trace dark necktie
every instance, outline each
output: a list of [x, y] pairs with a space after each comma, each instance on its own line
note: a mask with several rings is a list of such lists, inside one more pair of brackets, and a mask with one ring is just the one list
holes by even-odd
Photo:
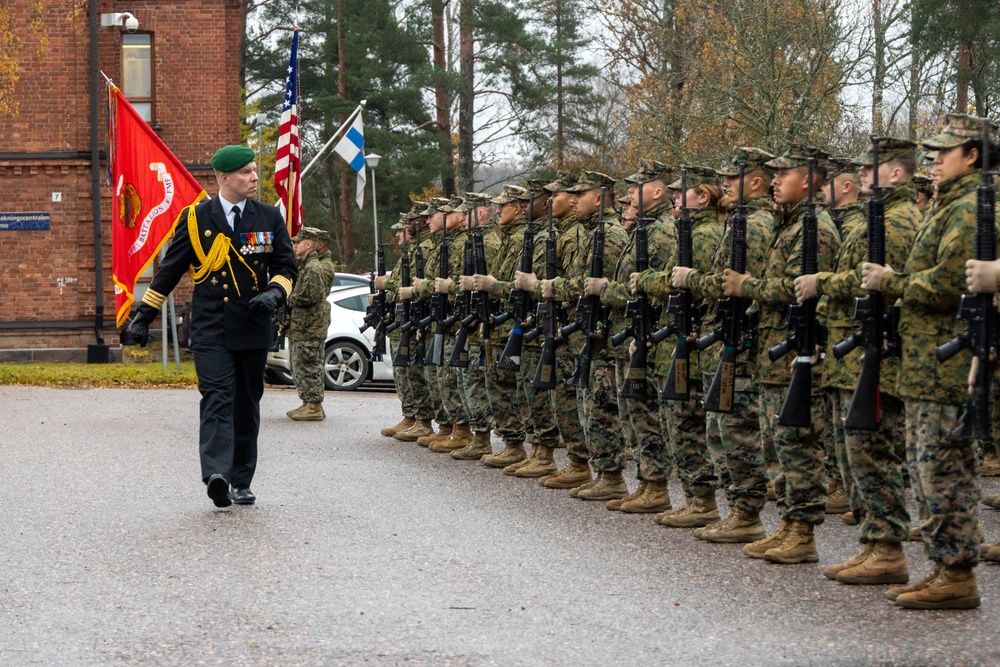
[[232, 211], [234, 216], [233, 221], [233, 230], [236, 231], [240, 225], [241, 217], [240, 210], [238, 206], [233, 206]]

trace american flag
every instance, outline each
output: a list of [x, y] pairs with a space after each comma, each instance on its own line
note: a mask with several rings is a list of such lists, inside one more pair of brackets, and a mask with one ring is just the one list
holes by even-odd
[[301, 148], [298, 130], [297, 91], [298, 87], [297, 59], [298, 30], [293, 35], [290, 60], [286, 72], [285, 91], [282, 107], [277, 144], [274, 184], [275, 190], [279, 197], [279, 204], [285, 217], [287, 227], [290, 235], [294, 237], [302, 226], [302, 212], [300, 179], [301, 171]]

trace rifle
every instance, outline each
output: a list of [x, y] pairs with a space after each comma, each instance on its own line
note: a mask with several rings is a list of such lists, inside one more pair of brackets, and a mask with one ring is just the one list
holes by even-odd
[[[565, 383], [580, 388], [589, 388], [589, 378], [593, 357], [607, 347], [607, 322], [608, 309], [601, 304], [600, 297], [583, 295], [578, 298], [576, 320], [561, 329], [560, 334], [563, 339], [567, 339], [577, 331], [582, 331], [586, 336], [586, 341], [578, 359], [575, 371]], [[597, 226], [594, 230], [590, 261], [588, 268], [588, 278], [602, 278], [604, 273], [605, 238], [606, 234], [604, 226], [604, 198], [608, 188], [601, 187]]]
[[[530, 330], [529, 322], [534, 306], [534, 299], [532, 294], [524, 290], [512, 288], [507, 302], [508, 310], [495, 318], [494, 323], [498, 324], [513, 317], [514, 323], [506, 344], [495, 365], [498, 370], [516, 372], [520, 370], [521, 353], [525, 329]], [[523, 273], [532, 273], [535, 241], [535, 234], [533, 218], [533, 199], [528, 203], [527, 222], [523, 239], [519, 270]]]
[[[625, 316], [631, 319], [627, 327], [611, 337], [611, 343], [615, 346], [620, 345], [630, 337], [634, 338], [635, 352], [631, 355], [620, 395], [624, 398], [643, 400], [647, 397], [647, 369], [650, 333], [651, 328], [658, 318], [647, 295], [640, 291], [626, 304]], [[633, 234], [636, 259], [636, 272], [640, 273], [648, 269], [648, 243], [645, 213], [643, 201], [643, 183], [638, 185], [638, 211]]]
[[[424, 328], [432, 322], [436, 325], [425, 360], [425, 364], [443, 366], [444, 339], [450, 326], [447, 322], [451, 309], [451, 305], [447, 294], [435, 292], [430, 299], [430, 314], [420, 322]], [[449, 247], [450, 243], [447, 233], [447, 227], [442, 226], [442, 240], [439, 252], [439, 267], [438, 278], [449, 278]]]
[[[404, 332], [416, 329], [417, 349], [410, 362], [414, 366], [423, 366], [425, 362], [426, 350], [425, 342], [426, 338], [425, 333], [426, 326], [422, 323], [427, 314], [427, 303], [422, 299], [415, 299], [412, 306], [411, 319], [403, 327]], [[420, 246], [419, 223], [416, 227], [414, 255], [413, 259], [415, 277], [421, 280], [425, 278], [426, 260]]]
[[[947, 361], [963, 349], [970, 349], [979, 362], [972, 392], [963, 408], [959, 426], [950, 433], [951, 438], [959, 440], [977, 439], [983, 441], [992, 441], [990, 413], [990, 355], [995, 349], [998, 326], [998, 310], [993, 304], [993, 293], [976, 293], [962, 295], [956, 319], [964, 319], [969, 324], [966, 332], [936, 348], [937, 359], [941, 362]], [[977, 187], [976, 238], [975, 259], [982, 261], [992, 261], [996, 259], [994, 192], [989, 171], [990, 161], [990, 149], [989, 134], [991, 123], [986, 119], [984, 126], [981, 153], [982, 167], [982, 183]]]
[[[671, 364], [661, 396], [664, 401], [670, 400], [685, 401], [690, 399], [689, 374], [690, 359], [689, 338], [697, 333], [696, 311], [694, 307], [691, 291], [686, 288], [680, 288], [676, 294], [671, 294], [668, 299], [667, 310], [675, 315], [671, 324], [676, 337], [676, 341]], [[682, 214], [676, 224], [678, 235], [678, 266], [691, 268], [693, 263], [692, 220], [689, 209], [686, 205], [687, 194], [686, 177], [686, 170], [681, 170], [681, 180]]]
[[[535, 389], [550, 391], [555, 388], [556, 349], [565, 341], [557, 338], [560, 331], [559, 322], [559, 308], [553, 296], [537, 304], [536, 329], [545, 335], [539, 362], [532, 384]], [[557, 235], [553, 224], [552, 207], [552, 199], [548, 200], [548, 236], [545, 242], [546, 280], [555, 279], [557, 268]]]
[[[817, 297], [798, 304], [793, 304], [788, 307], [785, 324], [790, 333], [787, 339], [769, 349], [768, 356], [773, 364], [794, 348], [797, 354], [790, 385], [778, 417], [778, 423], [783, 426], [808, 428], [811, 424], [812, 356], [817, 345], [821, 345], [822, 336], [816, 317]], [[802, 254], [800, 275], [810, 275], [818, 272], [818, 226], [813, 186], [815, 158], [808, 158], [808, 190], [805, 213], [802, 218]]]
[[[447, 365], [451, 367], [468, 368], [468, 347], [467, 340], [471, 327], [475, 321], [476, 317], [472, 309], [472, 293], [467, 291], [459, 291], [455, 301], [455, 311], [446, 322], [449, 327], [457, 323], [461, 324], [455, 335], [455, 343]], [[469, 209], [467, 217], [467, 223], [468, 235], [465, 242], [464, 250], [462, 276], [472, 276], [476, 273], [475, 260], [475, 233], [473, 229], [473, 210]]]
[[373, 328], [375, 332], [375, 339], [370, 361], [375, 362], [381, 360], [386, 351], [386, 321], [388, 317], [388, 311], [385, 290], [375, 290], [375, 276], [385, 276], [385, 253], [383, 244], [378, 244], [376, 251], [376, 272], [370, 275], [370, 293], [369, 304], [359, 332], [363, 333], [369, 328]]
[[[839, 360], [860, 345], [864, 350], [861, 371], [845, 418], [845, 427], [852, 430], [876, 431], [881, 421], [880, 380], [881, 359], [899, 352], [898, 346], [887, 354], [882, 349], [887, 338], [896, 338], [895, 331], [889, 333], [884, 301], [879, 291], [869, 291], [867, 296], [853, 299], [852, 318], [859, 322], [860, 330], [833, 346], [834, 357]], [[880, 138], [872, 135], [873, 165], [872, 195], [868, 202], [867, 218], [868, 232], [867, 262], [885, 265], [885, 201], [881, 193], [889, 188], [880, 188], [878, 180], [879, 156], [878, 150]]]
[[[724, 343], [718, 367], [707, 392], [704, 404], [706, 411], [724, 413], [733, 412], [735, 385], [736, 359], [739, 352], [749, 348], [751, 333], [755, 325], [753, 317], [747, 314], [748, 300], [741, 297], [724, 297], [717, 300], [715, 317], [718, 327], [707, 335], [697, 340], [696, 348], [701, 352], [720, 340]], [[739, 274], [746, 273], [747, 208], [744, 199], [745, 164], [740, 163], [739, 170], [738, 200], [732, 220], [729, 268]]]
[[[411, 320], [411, 300], [400, 300], [396, 305], [396, 316], [394, 322], [387, 327], [386, 332], [390, 333], [398, 328], [401, 332], [400, 339], [391, 362], [394, 367], [408, 367], [410, 363], [410, 351], [411, 327], [407, 326]], [[410, 265], [410, 259], [408, 249], [408, 243], [409, 229], [407, 228], [403, 236], [402, 253], [400, 264], [400, 285], [407, 287], [411, 286]]]

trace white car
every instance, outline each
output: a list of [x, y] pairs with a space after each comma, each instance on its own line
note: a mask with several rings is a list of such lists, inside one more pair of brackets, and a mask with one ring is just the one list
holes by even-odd
[[[391, 342], [386, 340], [386, 352], [380, 361], [372, 362], [370, 358], [374, 343], [374, 330], [360, 331], [368, 305], [369, 289], [367, 277], [356, 276], [364, 280], [364, 285], [334, 284], [327, 299], [331, 309], [331, 322], [328, 329], [324, 357], [325, 365], [324, 382], [327, 389], [336, 390], [355, 390], [367, 381], [392, 382], [393, 378]], [[285, 338], [284, 349], [268, 353], [265, 378], [269, 381], [278, 384], [293, 384], [290, 360], [290, 342]], [[347, 278], [356, 278], [347, 274], [342, 274]]]

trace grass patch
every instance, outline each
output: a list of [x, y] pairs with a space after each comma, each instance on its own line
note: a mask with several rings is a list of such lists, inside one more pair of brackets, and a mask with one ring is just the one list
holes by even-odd
[[128, 363], [106, 364], [62, 363], [0, 364], [0, 385], [21, 385], [72, 388], [93, 388], [97, 387], [146, 389], [151, 388], [189, 388], [198, 386], [193, 361], [182, 361], [180, 369], [171, 362], [166, 372], [160, 363]]

